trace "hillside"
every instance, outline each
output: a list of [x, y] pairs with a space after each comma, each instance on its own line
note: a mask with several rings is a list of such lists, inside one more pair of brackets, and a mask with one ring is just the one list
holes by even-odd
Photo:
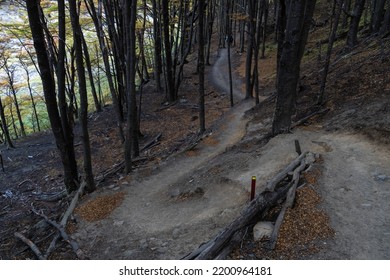
[[[134, 169], [128, 176], [124, 172], [124, 149], [118, 134], [113, 105], [106, 105], [101, 112], [90, 113], [88, 117], [93, 169], [97, 186], [97, 191], [82, 196], [66, 227], [71, 238], [76, 241], [86, 258], [93, 259], [180, 259], [211, 239], [234, 220], [249, 204], [251, 176], [257, 176], [258, 194], [265, 190], [264, 185], [297, 156], [294, 143], [298, 139], [303, 151], [311, 151], [315, 160], [300, 178], [295, 205], [287, 211], [275, 250], [269, 251], [264, 248], [267, 240], [253, 241], [252, 224], [228, 258], [233, 259], [390, 259], [390, 203], [390, 76], [390, 37], [365, 36], [362, 29], [359, 44], [351, 50], [344, 49], [344, 37], [335, 42], [326, 89], [326, 103], [318, 107], [316, 103], [322, 69], [320, 41], [327, 37], [328, 25], [312, 29], [302, 62], [297, 103], [290, 133], [272, 136], [272, 122], [275, 109], [276, 47], [271, 34], [267, 42], [266, 57], [259, 60], [261, 97], [259, 106], [252, 99], [244, 100], [245, 86], [245, 53], [240, 53], [238, 46], [232, 47], [234, 106], [230, 109], [227, 48], [218, 48], [218, 42], [214, 38], [211, 47], [210, 65], [206, 67], [206, 132], [199, 137], [197, 51], [188, 55], [177, 102], [168, 103], [165, 94], [157, 93], [152, 78], [142, 89], [140, 156], [134, 159]], [[0, 178], [0, 259], [33, 259], [37, 257], [26, 243], [15, 237], [15, 233], [21, 233], [45, 252], [58, 230], [46, 223], [38, 210], [43, 212], [51, 220], [59, 221], [69, 205], [73, 195], [66, 195], [61, 161], [51, 131], [43, 131], [15, 141], [15, 149], [1, 149], [4, 166]], [[77, 259], [68, 243], [60, 240], [50, 259]], [[77, 162], [81, 167], [83, 162], [82, 129], [77, 121], [74, 132]], [[256, 220], [274, 221], [282, 206], [278, 205]]]

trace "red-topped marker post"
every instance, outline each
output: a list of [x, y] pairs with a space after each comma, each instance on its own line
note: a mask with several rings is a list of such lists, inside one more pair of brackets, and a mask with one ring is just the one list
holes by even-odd
[[251, 195], [250, 200], [252, 201], [254, 199], [256, 191], [256, 176], [252, 176], [251, 185]]

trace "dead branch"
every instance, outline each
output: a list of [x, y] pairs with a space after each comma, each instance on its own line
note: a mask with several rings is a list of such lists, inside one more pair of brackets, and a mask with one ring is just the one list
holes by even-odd
[[74, 239], [70, 238], [68, 234], [66, 232], [64, 226], [61, 225], [54, 221], [50, 219], [44, 214], [43, 213], [38, 211], [32, 206], [32, 211], [37, 215], [41, 217], [49, 224], [56, 228], [59, 232], [61, 236], [72, 248], [79, 260], [80, 259], [85, 259], [84, 253], [83, 252], [76, 241]]
[[45, 260], [46, 258], [42, 254], [38, 247], [29, 239], [27, 238], [22, 234], [18, 232], [16, 232], [15, 231], [14, 236], [22, 241], [30, 247], [30, 248], [38, 258], [40, 260]]
[[153, 147], [158, 144], [162, 136], [162, 133], [159, 133], [157, 136], [150, 141], [142, 148], [141, 148], [140, 152], [142, 152], [152, 147]]
[[300, 174], [305, 168], [306, 166], [305, 158], [303, 158], [299, 167], [294, 170], [292, 182], [291, 184], [292, 186], [289, 190], [284, 204], [279, 214], [275, 223], [274, 228], [269, 241], [267, 245], [266, 244], [267, 249], [272, 250], [275, 248], [281, 226], [283, 222], [285, 214], [287, 210], [287, 209], [292, 207], [295, 199], [296, 190], [299, 182]]
[[50, 194], [45, 193], [38, 196], [40, 197], [34, 198], [37, 200], [49, 202], [57, 201], [60, 200], [68, 195], [68, 193], [66, 189], [63, 189], [62, 191], [55, 193], [48, 193]]
[[277, 184], [283, 180], [287, 175], [287, 174], [295, 169], [300, 163], [305, 156], [306, 158], [306, 156], [308, 152], [304, 152], [298, 157], [294, 160], [284, 169], [271, 179], [267, 184], [265, 189], [266, 191], [270, 191], [272, 192]]
[[301, 119], [295, 122], [291, 125], [291, 129], [302, 124], [314, 116], [323, 114], [329, 111], [331, 109], [326, 108], [325, 109], [319, 110], [316, 111]]
[[248, 227], [246, 227], [236, 232], [231, 239], [229, 243], [215, 258], [215, 260], [225, 260], [230, 253], [236, 246], [242, 242], [248, 230]]
[[[101, 182], [103, 182], [106, 178], [111, 176], [123, 170], [124, 168], [125, 161], [123, 160], [114, 166], [104, 171], [99, 175], [95, 177], [96, 186], [99, 186]], [[150, 157], [137, 157], [132, 160], [132, 163], [135, 164], [145, 161], [147, 161], [151, 159]]]
[[0, 161], [3, 173], [4, 172], [5, 172], [3, 161], [3, 158], [0, 152]]
[[182, 259], [213, 259], [223, 253], [224, 248], [232, 239], [236, 232], [246, 227], [253, 219], [257, 215], [262, 213], [266, 209], [276, 204], [278, 200], [286, 196], [289, 186], [285, 185], [272, 192], [266, 191], [259, 194], [246, 208], [241, 215], [223, 230], [212, 239], [208, 242], [202, 245], [201, 248], [197, 249], [192, 253]]
[[[74, 196], [69, 206], [65, 212], [59, 224], [60, 226], [65, 227], [70, 216], [73, 212], [81, 195], [83, 194], [86, 183], [87, 182], [83, 181]], [[60, 233], [57, 233], [50, 244], [44, 256], [46, 260], [55, 248], [56, 244], [56, 243], [60, 236]]]

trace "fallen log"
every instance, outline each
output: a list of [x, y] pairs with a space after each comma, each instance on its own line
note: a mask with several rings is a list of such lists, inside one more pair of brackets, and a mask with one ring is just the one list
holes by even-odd
[[[253, 221], [256, 216], [262, 215], [271, 208], [278, 204], [281, 199], [286, 199], [285, 205], [282, 209], [282, 213], [278, 217], [280, 225], [275, 227], [280, 228], [287, 207], [291, 207], [295, 198], [295, 192], [299, 182], [300, 174], [310, 162], [306, 158], [309, 152], [304, 152], [268, 182], [264, 191], [256, 196], [244, 210], [239, 217], [235, 220], [208, 242], [203, 244], [191, 253], [181, 259], [187, 260], [194, 259], [222, 259], [227, 257], [234, 245], [241, 241], [248, 227]], [[284, 184], [280, 184], [291, 171], [294, 171], [292, 181]], [[278, 230], [278, 229], [273, 234], [271, 246], [276, 241]]]
[[232, 250], [242, 242], [248, 230], [248, 227], [246, 227], [236, 232], [231, 239], [227, 247], [226, 245], [223, 250], [213, 259], [218, 260], [225, 260], [229, 255]]
[[305, 152], [295, 159], [286, 167], [270, 180], [267, 184], [265, 188], [266, 191], [270, 191], [272, 192], [278, 183], [282, 181], [287, 175], [290, 171], [291, 172], [299, 165], [303, 158], [305, 158], [308, 152]]
[[162, 133], [159, 133], [158, 135], [146, 144], [145, 145], [143, 148], [141, 148], [140, 152], [142, 152], [149, 148], [154, 147], [160, 140], [162, 136]]
[[65, 230], [65, 227], [50, 219], [44, 214], [43, 213], [38, 211], [33, 207], [32, 206], [32, 211], [37, 215], [41, 217], [49, 224], [56, 228], [60, 234], [64, 241], [66, 241], [72, 248], [77, 257], [82, 260], [85, 259], [84, 253], [83, 252], [76, 241], [73, 239], [69, 237]]
[[289, 188], [289, 185], [284, 185], [271, 192], [265, 191], [256, 196], [255, 198], [248, 206], [241, 215], [210, 241], [202, 245], [199, 249], [195, 250], [195, 253], [192, 253], [182, 259], [213, 259], [219, 255], [225, 246], [225, 245], [229, 243], [235, 233], [247, 226], [254, 218], [256, 216], [260, 214], [265, 210], [274, 205], [281, 199], [285, 197]]
[[[69, 218], [73, 212], [81, 195], [84, 193], [85, 185], [86, 187], [86, 183], [87, 182], [83, 181], [80, 186], [78, 190], [76, 192], [69, 206], [65, 212], [59, 224], [60, 226], [65, 227]], [[54, 250], [56, 245], [56, 243], [60, 236], [60, 233], [57, 233], [52, 240], [44, 256], [46, 260]]]
[[36, 245], [36, 244], [31, 241], [31, 240], [27, 238], [22, 234], [18, 232], [16, 232], [15, 231], [14, 236], [19, 239], [26, 244], [27, 244], [37, 257], [40, 260], [44, 260], [46, 259], [39, 249]]
[[306, 158], [303, 158], [300, 165], [294, 171], [293, 175], [293, 179], [291, 183], [291, 187], [288, 192], [287, 195], [285, 202], [280, 212], [274, 225], [274, 228], [268, 243], [266, 246], [267, 249], [272, 250], [276, 247], [276, 244], [278, 237], [281, 225], [282, 225], [287, 209], [292, 207], [294, 203], [296, 191], [299, 182], [300, 174], [305, 168], [306, 166]]
[[326, 108], [325, 109], [319, 110], [316, 111], [301, 119], [297, 121], [292, 124], [291, 125], [291, 129], [302, 124], [314, 116], [323, 114], [328, 112], [331, 109]]

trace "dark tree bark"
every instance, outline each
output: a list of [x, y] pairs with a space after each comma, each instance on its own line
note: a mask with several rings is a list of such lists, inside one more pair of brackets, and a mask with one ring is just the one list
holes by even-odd
[[212, 0], [208, 2], [207, 9], [207, 18], [206, 22], [207, 26], [207, 48], [205, 61], [206, 65], [211, 65], [210, 60], [211, 41], [213, 33], [213, 29], [215, 17], [215, 6], [214, 0]]
[[[231, 45], [233, 40], [231, 26], [231, 22], [229, 18], [227, 21], [228, 26], [227, 27], [227, 41], [228, 59], [228, 63], [229, 83], [229, 88], [230, 102], [230, 106], [233, 107], [234, 105], [233, 85], [232, 76], [231, 54]], [[229, 17], [230, 9], [231, 9], [229, 1], [227, 1], [226, 11], [227, 17]]]
[[[286, 1], [287, 0], [279, 0], [278, 9], [277, 26], [276, 30], [277, 44], [277, 76], [279, 72], [280, 63], [280, 59], [282, 54], [283, 49], [283, 45], [285, 37], [285, 32], [287, 22]], [[276, 82], [278, 79], [277, 77]]]
[[249, 14], [248, 23], [248, 27], [249, 31], [247, 45], [246, 61], [245, 68], [245, 78], [246, 90], [245, 99], [252, 98], [253, 96], [252, 68], [253, 52], [254, 47], [256, 30], [255, 20], [256, 12], [256, 1], [254, 0], [248, 0], [248, 16]]
[[381, 27], [380, 32], [381, 35], [385, 35], [389, 33], [390, 31], [390, 0], [387, 0], [388, 3], [383, 23]]
[[1, 97], [0, 100], [0, 114], [1, 120], [2, 130], [4, 134], [4, 136], [5, 142], [8, 148], [15, 148], [15, 147], [12, 142], [9, 132], [5, 116], [4, 112], [4, 108], [2, 104]]
[[308, 35], [310, 24], [315, 7], [316, 1], [307, 0], [305, 1], [291, 0], [287, 20], [286, 33], [278, 69], [277, 92], [278, 92], [274, 117], [273, 122], [273, 134], [285, 133], [290, 130], [292, 116], [295, 111], [295, 106], [297, 90], [297, 86], [300, 74], [300, 65]]
[[88, 46], [85, 39], [83, 33], [82, 36], [82, 44], [84, 52], [85, 62], [85, 63], [87, 70], [90, 84], [92, 96], [93, 98], [95, 107], [97, 112], [101, 112], [102, 110], [101, 104], [100, 104], [96, 90], [94, 79], [92, 71], [92, 68], [90, 56]]
[[344, 9], [345, 11], [343, 15], [342, 28], [346, 28], [348, 24], [349, 14], [348, 14], [351, 8], [351, 2], [353, 1], [349, 0], [346, 0], [344, 5]]
[[336, 0], [335, 1], [334, 5], [336, 6], [335, 11], [335, 16], [334, 22], [332, 27], [331, 25], [331, 32], [329, 38], [328, 47], [326, 55], [325, 60], [322, 77], [321, 78], [320, 90], [317, 97], [317, 104], [320, 104], [319, 105], [324, 103], [324, 95], [327, 77], [329, 69], [330, 60], [332, 52], [333, 46], [337, 33], [337, 31], [341, 14], [342, 10], [342, 5], [344, 4], [344, 0], [342, 0], [338, 4], [338, 1]]
[[356, 0], [355, 5], [353, 12], [353, 17], [352, 17], [349, 29], [347, 36], [347, 40], [346, 44], [348, 49], [350, 49], [354, 47], [358, 43], [357, 36], [357, 32], [358, 34], [360, 20], [363, 13], [364, 8], [366, 0]]
[[199, 112], [200, 130], [200, 134], [203, 134], [205, 131], [205, 99], [204, 94], [205, 72], [205, 64], [204, 49], [205, 45], [204, 34], [204, 22], [205, 4], [205, 0], [198, 0], [199, 11], [198, 24], [198, 64], [199, 86]]
[[154, 0], [152, 0], [153, 22], [153, 27], [154, 49], [154, 63], [155, 65], [154, 70], [154, 74], [156, 82], [156, 91], [160, 93], [162, 89], [161, 83], [162, 65], [162, 59], [161, 55], [162, 53], [161, 48], [162, 50], [161, 28], [160, 5], [160, 1]]
[[24, 137], [26, 136], [24, 125], [21, 114], [19, 104], [17, 97], [17, 94], [14, 81], [14, 77], [15, 69], [11, 65], [11, 69], [8, 63], [8, 62], [7, 58], [3, 57], [4, 64], [3, 65], [4, 72], [6, 73], [8, 81], [8, 85], [13, 97], [13, 101], [15, 106], [18, 119], [18, 120], [23, 138]]
[[385, 13], [385, 6], [386, 0], [377, 0], [375, 1], [375, 5], [373, 8], [373, 14], [371, 20], [371, 24], [370, 28], [372, 33], [378, 33], [380, 30]]
[[125, 147], [125, 172], [127, 173], [131, 172], [132, 166], [132, 158], [134, 139], [138, 136], [136, 131], [137, 127], [136, 97], [135, 77], [136, 75], [136, 36], [135, 32], [137, 1], [135, 0], [125, 1], [124, 10], [125, 27], [126, 49], [126, 58], [125, 62], [126, 68], [126, 81], [127, 103], [127, 123]]
[[85, 70], [83, 57], [82, 36], [82, 32], [79, 21], [79, 16], [77, 12], [77, 5], [76, 0], [69, 0], [69, 5], [70, 15], [73, 32], [73, 37], [75, 48], [77, 71], [79, 88], [80, 102], [80, 121], [82, 132], [83, 154], [83, 167], [85, 175], [86, 185], [86, 191], [91, 192], [95, 190], [94, 176], [92, 170], [91, 152], [88, 128], [88, 102], [86, 84]]
[[107, 79], [109, 87], [114, 108], [117, 120], [117, 125], [120, 139], [123, 143], [125, 139], [122, 124], [123, 119], [122, 112], [119, 102], [117, 92], [115, 88], [113, 77], [111, 72], [111, 68], [108, 54], [109, 52], [108, 47], [105, 42], [105, 40], [103, 28], [103, 24], [101, 16], [102, 12], [102, 4], [100, 0], [99, 5], [99, 11], [97, 12], [93, 0], [85, 0], [90, 15], [94, 23], [95, 29], [97, 33], [99, 44], [100, 49], [102, 54], [102, 58]]
[[173, 70], [172, 51], [170, 28], [169, 5], [169, 0], [162, 0], [162, 6], [163, 28], [164, 41], [165, 59], [165, 73], [167, 86], [166, 90], [167, 98], [169, 102], [174, 102], [177, 98], [175, 87]]
[[[255, 97], [255, 104], [259, 104], [260, 87], [259, 82], [259, 55], [261, 39], [263, 36], [263, 40], [265, 40], [265, 36], [264, 35], [265, 31], [262, 27], [262, 23], [263, 15], [264, 14], [269, 11], [266, 11], [266, 5], [268, 5], [267, 0], [260, 0], [262, 1], [258, 4], [257, 11], [257, 17], [256, 30], [257, 30], [255, 43], [254, 44], [254, 62], [253, 77], [254, 81]], [[263, 42], [263, 46], [265, 46], [264, 43], [266, 42]]]
[[[188, 56], [189, 55], [191, 50], [192, 42], [194, 31], [194, 26], [196, 11], [198, 5], [197, 5], [193, 7], [192, 15], [190, 20], [190, 29], [187, 42], [187, 45], [182, 55], [181, 61], [179, 67], [176, 79], [175, 88], [176, 91], [178, 91], [181, 83], [184, 69], [184, 65]], [[185, 30], [186, 26], [182, 26], [183, 30]], [[184, 46], [184, 43], [181, 44]], [[200, 32], [200, 30], [197, 31]]]
[[64, 180], [69, 193], [77, 189], [78, 174], [76, 161], [69, 152], [69, 148], [66, 143], [62, 128], [60, 115], [59, 115], [55, 91], [55, 84], [51, 69], [46, 47], [45, 39], [40, 20], [36, 15], [39, 13], [39, 0], [30, 0], [26, 2], [29, 21], [35, 49], [41, 76], [48, 115], [57, 146], [60, 152], [62, 162], [64, 169]]
[[66, 69], [65, 65], [66, 55], [66, 24], [65, 1], [63, 0], [58, 0], [58, 34], [59, 38], [56, 70], [58, 90], [58, 103], [62, 129], [65, 143], [68, 148], [68, 153], [70, 158], [75, 159], [74, 141], [73, 128], [73, 122], [70, 118], [74, 118], [70, 114], [68, 106], [66, 99]]
[[30, 74], [29, 72], [27, 63], [20, 58], [20, 62], [26, 74], [26, 80], [30, 98], [32, 106], [33, 112], [37, 127], [38, 131], [41, 131], [40, 123], [35, 100], [33, 95], [32, 86], [31, 88]]

